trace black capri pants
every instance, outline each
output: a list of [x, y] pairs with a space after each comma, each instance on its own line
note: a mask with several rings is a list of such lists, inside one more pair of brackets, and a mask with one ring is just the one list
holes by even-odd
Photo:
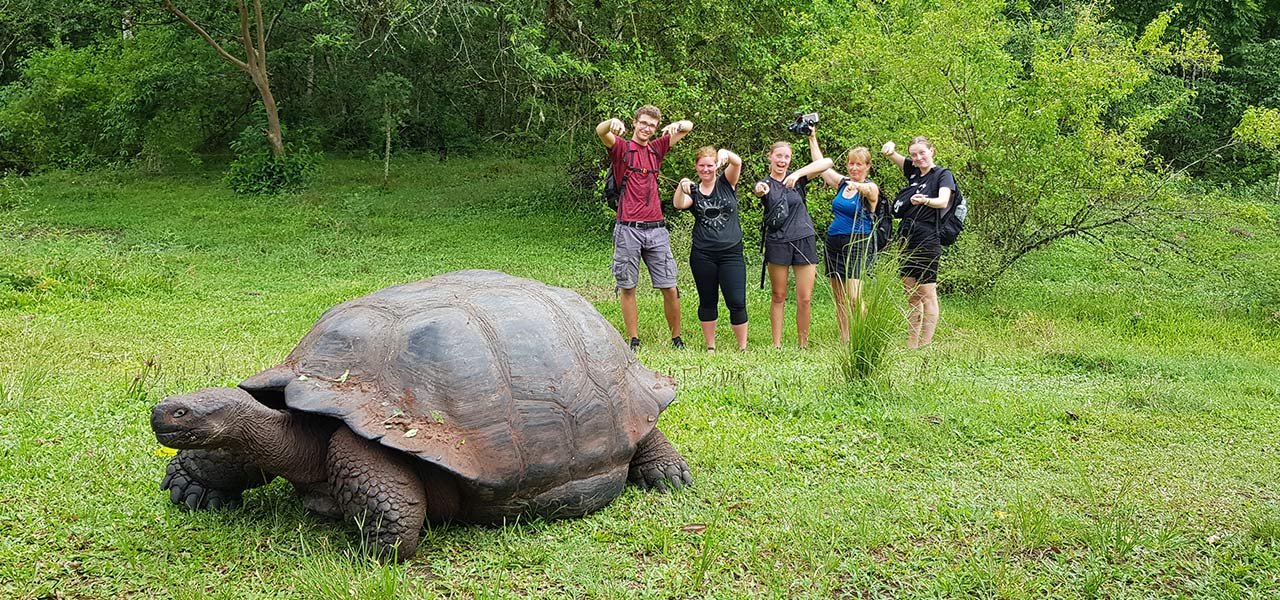
[[746, 271], [743, 253], [743, 244], [739, 243], [726, 250], [704, 250], [695, 246], [691, 249], [689, 262], [699, 300], [698, 315], [699, 320], [704, 322], [715, 321], [718, 317], [719, 294], [717, 288], [722, 292], [730, 315], [730, 324], [737, 325], [747, 322], [746, 299]]

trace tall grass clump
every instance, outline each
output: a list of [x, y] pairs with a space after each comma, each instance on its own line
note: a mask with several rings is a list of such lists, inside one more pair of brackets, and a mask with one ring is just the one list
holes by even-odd
[[885, 362], [886, 357], [894, 341], [904, 336], [905, 328], [903, 296], [897, 275], [900, 258], [895, 250], [887, 250], [880, 254], [870, 276], [861, 279], [861, 289], [856, 298], [851, 298], [844, 308], [848, 314], [850, 338], [846, 346], [837, 353], [839, 371], [847, 381], [865, 380], [873, 376]]

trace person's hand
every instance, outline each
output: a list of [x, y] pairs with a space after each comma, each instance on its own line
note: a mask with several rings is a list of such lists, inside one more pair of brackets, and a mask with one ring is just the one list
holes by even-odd
[[678, 185], [680, 190], [686, 195], [691, 195], [693, 182], [688, 178], [682, 178]]
[[808, 140], [812, 141], [816, 140], [816, 131], [817, 125], [816, 123], [810, 126], [810, 132], [808, 135]]
[[841, 195], [845, 198], [852, 198], [860, 191], [859, 184], [851, 181], [849, 181], [845, 185]]
[[672, 136], [676, 133], [680, 131], [680, 125], [678, 121], [677, 122], [673, 122], [664, 127], [663, 127], [661, 131], [663, 135]]
[[887, 156], [893, 154], [896, 150], [896, 144], [892, 141], [887, 141], [882, 147], [881, 151], [882, 155]]
[[758, 197], [762, 197], [768, 193], [769, 187], [764, 181], [760, 181], [754, 186], [753, 193]]
[[625, 125], [620, 119], [614, 118], [610, 126], [610, 131], [613, 135], [617, 136], [621, 136], [625, 134], [626, 129]]
[[922, 194], [917, 193], [911, 197], [911, 203], [914, 205], [926, 204], [930, 199]]
[[716, 169], [718, 170], [724, 166], [728, 162], [729, 151], [723, 148], [717, 151], [717, 160]]
[[798, 181], [799, 177], [796, 173], [792, 173], [785, 178], [782, 183], [786, 188], [790, 189], [794, 188]]

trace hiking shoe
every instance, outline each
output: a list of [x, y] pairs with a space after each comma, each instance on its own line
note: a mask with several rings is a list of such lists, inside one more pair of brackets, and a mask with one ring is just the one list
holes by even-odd
[[630, 350], [634, 352], [639, 348], [641, 344], [640, 340], [636, 337], [632, 337], [629, 344]]
[[673, 348], [678, 349], [685, 349], [685, 344], [680, 336], [676, 337], [672, 338], [671, 343]]

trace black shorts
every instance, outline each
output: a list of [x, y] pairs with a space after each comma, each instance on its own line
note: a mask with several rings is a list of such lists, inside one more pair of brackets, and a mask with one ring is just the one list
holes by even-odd
[[941, 252], [941, 246], [919, 246], [913, 248], [909, 247], [905, 249], [900, 270], [900, 276], [914, 278], [919, 285], [937, 283], [938, 269]]
[[816, 236], [810, 236], [789, 242], [765, 242], [765, 262], [778, 265], [801, 265], [818, 263], [818, 255], [816, 245]]
[[828, 235], [826, 239], [824, 262], [827, 276], [843, 279], [862, 279], [864, 274], [869, 275], [876, 259], [876, 254], [872, 249], [872, 240], [869, 234], [856, 234], [852, 235]]

